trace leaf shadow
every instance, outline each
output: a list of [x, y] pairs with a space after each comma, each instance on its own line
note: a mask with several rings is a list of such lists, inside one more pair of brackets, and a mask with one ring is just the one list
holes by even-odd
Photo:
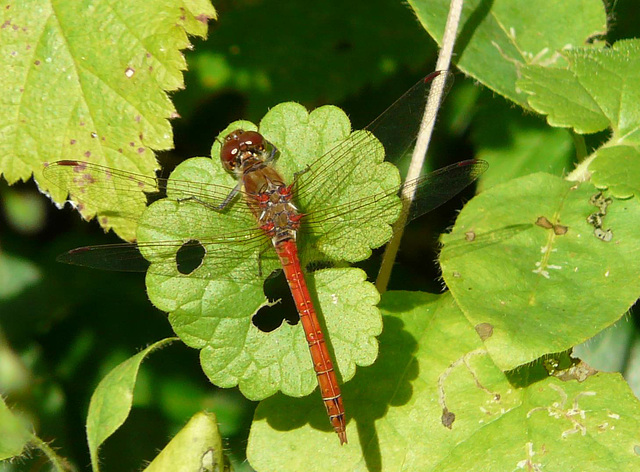
[[461, 29], [455, 46], [455, 54], [459, 59], [463, 54], [472, 39], [474, 34], [480, 25], [489, 14], [495, 0], [482, 0], [477, 7], [468, 18]]
[[[367, 469], [371, 471], [382, 471], [382, 465], [380, 445], [375, 423], [387, 414], [389, 407], [405, 405], [411, 399], [413, 392], [412, 382], [418, 378], [419, 372], [418, 362], [415, 356], [418, 346], [417, 340], [404, 329], [404, 323], [395, 316], [383, 316], [384, 328], [379, 338], [379, 355], [374, 365], [359, 368], [353, 380], [342, 386], [342, 392], [346, 413], [347, 424], [355, 420], [357, 426], [358, 440], [362, 447]], [[292, 398], [281, 394], [277, 394], [261, 402], [255, 413], [254, 421], [266, 419], [270, 427], [278, 431], [290, 431], [308, 424], [315, 429], [328, 432], [332, 430], [317, 388], [312, 395], [301, 398]]]

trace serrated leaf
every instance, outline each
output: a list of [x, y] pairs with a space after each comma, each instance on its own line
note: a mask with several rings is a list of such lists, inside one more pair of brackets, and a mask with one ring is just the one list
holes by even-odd
[[101, 381], [91, 397], [87, 419], [87, 436], [91, 458], [92, 467], [95, 472], [99, 470], [98, 450], [102, 443], [118, 429], [125, 421], [131, 409], [133, 397], [133, 392], [140, 365], [146, 356], [153, 351], [162, 347], [175, 340], [175, 338], [167, 338], [153, 344], [120, 364], [112, 370]]
[[2, 397], [0, 397], [0, 461], [21, 455], [31, 437], [31, 433], [27, 428], [24, 421], [12, 413], [7, 406]]
[[547, 115], [548, 122], [555, 126], [571, 127], [580, 133], [593, 133], [608, 128], [612, 129], [612, 137], [595, 154], [587, 169], [593, 173], [592, 182], [600, 188], [609, 188], [614, 196], [624, 198], [638, 194], [638, 184], [640, 173], [640, 144], [640, 113], [636, 110], [640, 96], [640, 40], [626, 40], [618, 42], [609, 48], [599, 50], [585, 49], [563, 52], [568, 62], [568, 70], [551, 70], [539, 67], [528, 67], [523, 70], [523, 78], [518, 84], [530, 95], [529, 102], [536, 111]]
[[[204, 36], [207, 19], [215, 16], [215, 12], [207, 0], [192, 0], [183, 4], [156, 0], [145, 2], [117, 2], [98, 0], [89, 3], [77, 0], [53, 3], [42, 0], [6, 3], [0, 9], [1, 76], [3, 83], [0, 99], [3, 109], [0, 118], [0, 171], [9, 183], [30, 178], [33, 173], [42, 190], [49, 192], [55, 202], [64, 202], [69, 189], [53, 187], [42, 178], [43, 163], [64, 159], [80, 159], [150, 175], [158, 168], [152, 151], [172, 148], [172, 135], [169, 120], [176, 112], [165, 91], [179, 89], [183, 84], [181, 71], [187, 66], [179, 50], [188, 47], [187, 33]], [[118, 195], [114, 193], [113, 200], [81, 209], [87, 219], [97, 211], [118, 208]], [[118, 220], [113, 227], [127, 239], [131, 239], [135, 229]], [[144, 209], [145, 195], [139, 193], [138, 212]]]
[[[488, 87], [524, 107], [528, 109], [527, 98], [517, 84], [521, 68], [529, 64], [559, 66], [564, 62], [558, 51], [585, 46], [591, 37], [606, 34], [606, 13], [603, 3], [598, 0], [571, 0], [559, 2], [555, 0], [541, 0], [534, 2], [523, 0], [496, 0], [492, 2], [475, 0], [464, 2], [456, 46], [454, 50], [456, 66]], [[444, 29], [450, 2], [445, 0], [410, 0], [409, 2], [422, 24], [432, 37], [440, 44]]]
[[226, 472], [224, 452], [222, 444], [222, 439], [218, 430], [218, 422], [215, 414], [208, 412], [198, 412], [189, 421], [172, 439], [169, 443], [143, 471], [148, 472]]
[[[285, 324], [270, 333], [261, 332], [252, 322], [252, 316], [267, 303], [261, 284], [279, 265], [271, 244], [242, 200], [238, 198], [227, 212], [217, 212], [210, 207], [217, 206], [236, 182], [219, 164], [204, 158], [187, 160], [176, 169], [168, 184], [168, 195], [179, 199], [180, 193], [171, 193], [171, 179], [189, 179], [194, 176], [205, 185], [212, 183], [220, 185], [220, 190], [213, 193], [220, 201], [207, 201], [210, 206], [179, 201], [160, 200], [151, 205], [140, 222], [137, 241], [142, 244], [154, 241], [201, 241], [208, 255], [193, 275], [179, 274], [174, 253], [168, 255], [166, 247], [143, 247], [144, 254], [152, 263], [147, 276], [149, 298], [158, 308], [171, 313], [169, 318], [176, 333], [190, 346], [200, 349], [203, 369], [214, 384], [224, 387], [239, 386], [244, 395], [252, 399], [263, 399], [279, 390], [290, 396], [309, 395], [317, 383], [302, 326]], [[296, 205], [302, 213], [310, 215], [307, 224], [314, 227], [297, 238], [303, 264], [320, 260], [356, 261], [368, 257], [372, 249], [383, 244], [391, 235], [391, 224], [399, 214], [400, 202], [372, 215], [370, 221], [347, 217], [313, 221], [314, 212], [376, 194], [384, 189], [392, 195], [399, 185], [398, 170], [384, 160], [383, 146], [369, 133], [355, 131], [354, 137], [370, 152], [358, 153], [353, 149], [340, 158], [340, 165], [332, 172], [320, 172], [315, 168], [297, 175], [295, 197]], [[355, 365], [369, 365], [375, 360], [377, 349], [375, 337], [381, 330], [377, 292], [361, 270], [353, 269], [330, 269], [312, 273], [306, 280], [317, 300], [342, 381], [347, 381], [355, 374]], [[261, 121], [260, 132], [280, 151], [275, 166], [289, 182], [301, 171], [350, 135], [349, 121], [342, 111], [334, 107], [322, 107], [309, 113], [299, 104], [286, 103], [273, 108]], [[255, 125], [237, 121], [223, 131], [212, 147], [212, 155], [218, 159], [222, 137], [235, 128], [255, 129]], [[326, 225], [330, 225], [335, 234], [323, 235]], [[328, 155], [327, 163], [336, 156]]]
[[640, 116], [636, 106], [640, 96], [640, 41], [634, 39], [616, 42], [612, 47], [597, 50], [590, 48], [571, 50], [563, 52], [568, 64], [567, 69], [551, 70], [538, 66], [530, 66], [523, 68], [523, 78], [518, 84], [529, 96], [528, 102], [535, 110], [548, 116], [549, 123], [554, 126], [571, 127], [580, 133], [593, 133], [611, 127], [614, 133], [612, 138], [615, 143], [621, 140], [636, 144], [638, 143]]
[[301, 470], [364, 471], [373, 470], [422, 472], [448, 470], [474, 471], [531, 469], [552, 470], [574, 470], [577, 463], [583, 471], [633, 471], [640, 463], [636, 430], [640, 424], [640, 406], [618, 374], [595, 374], [583, 381], [548, 378], [524, 387], [514, 387], [486, 353], [476, 332], [462, 314], [449, 294], [439, 296], [421, 293], [386, 292], [381, 306], [385, 314], [380, 356], [375, 365], [360, 370], [353, 381], [344, 386], [343, 397], [349, 408], [347, 432], [352, 439], [347, 446], [339, 446], [322, 422], [323, 410], [309, 399], [290, 399], [277, 395], [260, 403], [256, 412], [249, 439], [247, 457], [256, 470], [296, 471]]
[[640, 220], [640, 205], [637, 199], [613, 201], [608, 207], [601, 224], [603, 230], [611, 229], [613, 238], [609, 243], [597, 238], [594, 225], [586, 221], [589, 216], [600, 210], [589, 201], [598, 191], [589, 183], [578, 184], [540, 173], [521, 178], [493, 188], [473, 199], [462, 211], [451, 234], [443, 235], [444, 247], [441, 254], [443, 276], [454, 297], [473, 326], [488, 323], [492, 328], [493, 335], [484, 341], [492, 358], [501, 369], [508, 370], [529, 362], [547, 353], [560, 352], [584, 341], [619, 319], [640, 295], [640, 238], [636, 230]]

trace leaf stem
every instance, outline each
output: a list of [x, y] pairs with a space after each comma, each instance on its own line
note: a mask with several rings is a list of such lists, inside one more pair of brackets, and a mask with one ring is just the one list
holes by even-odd
[[[406, 177], [406, 181], [418, 178], [424, 163], [435, 123], [435, 119], [441, 103], [446, 83], [447, 74], [441, 74], [434, 79], [428, 98], [409, 169]], [[376, 287], [381, 294], [386, 291], [402, 236], [408, 213], [408, 209], [415, 198], [415, 188], [404, 190], [401, 196], [405, 210], [394, 225], [394, 235], [385, 250], [381, 268], [376, 281]], [[451, 61], [463, 4], [463, 0], [452, 0], [446, 24], [441, 47], [436, 66], [437, 71], [448, 71]]]
[[583, 135], [578, 134], [572, 130], [570, 132], [573, 140], [576, 152], [576, 157], [579, 162], [585, 159], [588, 155], [588, 153], [585, 140]]
[[47, 457], [54, 470], [57, 472], [63, 472], [73, 470], [73, 469], [66, 461], [66, 460], [58, 456], [50, 446], [44, 441], [37, 436], [38, 435], [33, 434], [30, 440], [31, 445], [41, 450]]

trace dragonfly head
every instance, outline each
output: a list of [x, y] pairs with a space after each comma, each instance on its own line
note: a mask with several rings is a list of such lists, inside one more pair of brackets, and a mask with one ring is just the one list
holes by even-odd
[[222, 163], [226, 170], [233, 172], [237, 172], [237, 170], [242, 168], [243, 161], [250, 157], [257, 158], [262, 158], [265, 151], [265, 139], [261, 134], [255, 131], [246, 131], [241, 129], [237, 129], [226, 136], [222, 145], [220, 157]]

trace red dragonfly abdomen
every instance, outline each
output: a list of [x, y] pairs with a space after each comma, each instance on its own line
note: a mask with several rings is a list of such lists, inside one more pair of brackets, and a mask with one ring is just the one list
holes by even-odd
[[330, 421], [342, 444], [347, 442], [345, 427], [345, 415], [341, 394], [333, 364], [301, 267], [296, 242], [296, 235], [301, 217], [292, 201], [292, 186], [285, 185], [281, 176], [271, 165], [266, 141], [259, 133], [252, 131], [248, 132], [240, 129], [231, 133], [226, 137], [221, 153], [221, 160], [226, 169], [236, 173], [242, 180], [247, 202], [259, 225], [271, 240], [279, 258], [304, 330], [321, 393]]
[[304, 329], [321, 393], [322, 398], [332, 425], [342, 444], [347, 442], [345, 427], [345, 414], [340, 391], [332, 360], [325, 341], [323, 332], [314, 307], [301, 269], [296, 242], [292, 240], [280, 242], [275, 248], [280, 260], [294, 300]]

